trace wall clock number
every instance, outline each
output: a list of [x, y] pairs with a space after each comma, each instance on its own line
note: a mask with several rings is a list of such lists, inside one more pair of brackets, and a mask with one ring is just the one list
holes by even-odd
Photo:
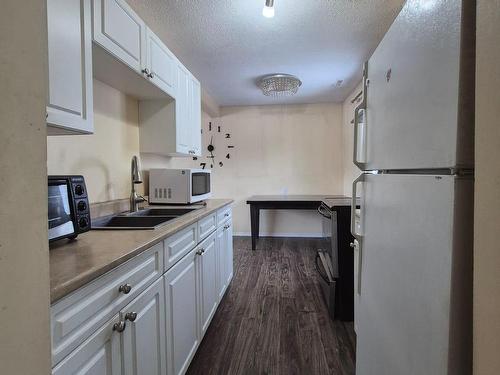
[[205, 169], [206, 165], [206, 163], [200, 163], [200, 166], [203, 168], [201, 169]]
[[194, 162], [195, 161], [198, 160], [198, 157], [193, 157]]
[[218, 131], [220, 134], [221, 130], [221, 127], [219, 125], [218, 127]]
[[227, 149], [231, 149], [235, 147], [236, 146], [230, 145], [226, 146], [229, 148]]
[[230, 155], [229, 152], [226, 156], [227, 159], [230, 159]]
[[228, 133], [226, 133], [225, 138], [227, 139], [231, 138], [231, 135]]
[[223, 161], [219, 162], [219, 166], [222, 167], [223, 167], [223, 162], [221, 162]]
[[209, 131], [212, 131], [212, 124], [213, 123], [209, 122]]

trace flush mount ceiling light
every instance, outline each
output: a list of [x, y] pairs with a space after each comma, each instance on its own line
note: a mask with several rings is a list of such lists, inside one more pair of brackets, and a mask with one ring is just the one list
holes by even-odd
[[267, 18], [271, 18], [274, 17], [274, 0], [266, 0], [265, 5], [262, 12], [263, 16]]
[[258, 83], [258, 87], [262, 90], [263, 94], [267, 96], [281, 97], [284, 96], [291, 96], [297, 93], [298, 89], [302, 83], [298, 78], [292, 75], [286, 74], [271, 74], [273, 75], [268, 75], [261, 78]]

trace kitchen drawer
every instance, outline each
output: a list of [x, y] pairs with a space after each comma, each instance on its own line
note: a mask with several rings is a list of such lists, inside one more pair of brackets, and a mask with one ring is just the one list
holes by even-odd
[[199, 238], [198, 242], [201, 242], [203, 240], [211, 233], [217, 228], [217, 214], [214, 212], [208, 216], [198, 221], [198, 230]]
[[[163, 244], [159, 243], [120, 266], [114, 269], [52, 305], [51, 312], [52, 358], [53, 365], [55, 365], [65, 357], [128, 303], [163, 274]], [[129, 292], [120, 291], [120, 286], [129, 284], [131, 288]]]
[[165, 266], [164, 270], [166, 271], [197, 245], [198, 241], [198, 237], [197, 222], [176, 233], [165, 240], [164, 241], [165, 262]]
[[232, 217], [232, 210], [231, 206], [227, 206], [222, 208], [217, 211], [217, 226], [219, 226], [227, 220]]

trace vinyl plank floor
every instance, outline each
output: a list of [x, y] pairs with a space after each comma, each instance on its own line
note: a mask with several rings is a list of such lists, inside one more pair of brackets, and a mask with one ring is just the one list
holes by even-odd
[[187, 375], [240, 375], [288, 375], [301, 374], [314, 375], [319, 374], [350, 375], [355, 373], [355, 336], [352, 323], [334, 322], [329, 318], [319, 285], [320, 280], [314, 266], [315, 250], [321, 246], [320, 240], [299, 238], [260, 238], [257, 251], [251, 251], [251, 241], [249, 237], [234, 237], [234, 277], [188, 370]]

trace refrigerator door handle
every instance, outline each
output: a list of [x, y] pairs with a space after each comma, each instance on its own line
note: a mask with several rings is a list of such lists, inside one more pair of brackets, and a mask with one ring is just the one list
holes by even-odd
[[[365, 62], [363, 69], [363, 91], [362, 100], [360, 104], [355, 108], [354, 119], [354, 137], [353, 158], [353, 162], [359, 169], [363, 170], [366, 163], [366, 157], [365, 153], [366, 145], [366, 120], [367, 122], [366, 113], [367, 104], [368, 76], [368, 62]], [[362, 146], [363, 156], [361, 161], [358, 157], [359, 151], [359, 146], [360, 124], [359, 120], [361, 115], [362, 110], [363, 121], [362, 142], [361, 148]]]
[[[358, 183], [366, 181], [365, 180], [365, 175], [363, 172], [358, 178], [354, 180], [352, 185], [351, 216], [351, 233], [358, 241], [361, 245], [361, 240], [362, 234], [357, 232], [356, 229], [356, 210], [358, 205], [357, 204], [358, 199], [357, 198], [357, 187]], [[361, 219], [362, 215], [360, 215], [360, 221], [359, 219], [360, 227], [362, 227], [361, 223]]]
[[362, 258], [361, 249], [359, 243], [360, 242], [356, 239], [349, 245], [353, 248], [354, 254], [354, 266], [355, 286], [355, 290], [358, 295], [361, 295], [361, 270]]
[[361, 160], [358, 158], [359, 152], [359, 148], [362, 147], [361, 149], [364, 150], [364, 146], [366, 134], [366, 132], [362, 132], [362, 141], [363, 145], [359, 146], [360, 140], [360, 134], [359, 127], [360, 129], [360, 124], [359, 120], [361, 115], [360, 112], [363, 111], [363, 121], [367, 120], [366, 119], [364, 104], [364, 102], [359, 105], [359, 106], [355, 108], [354, 119], [354, 135], [353, 158], [353, 162], [359, 169], [363, 170], [364, 168], [365, 160]]

